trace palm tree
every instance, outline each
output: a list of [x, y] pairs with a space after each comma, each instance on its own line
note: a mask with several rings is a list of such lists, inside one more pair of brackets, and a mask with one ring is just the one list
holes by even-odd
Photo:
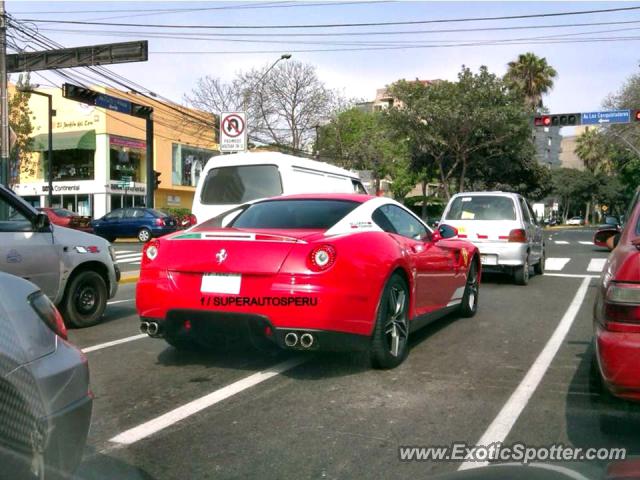
[[610, 169], [607, 152], [607, 146], [602, 134], [595, 128], [590, 128], [583, 133], [577, 138], [576, 143], [575, 153], [583, 162], [586, 169], [592, 173], [607, 173]]
[[542, 95], [546, 93], [553, 88], [554, 80], [557, 76], [556, 70], [547, 63], [546, 58], [536, 56], [534, 53], [528, 52], [518, 56], [517, 60], [508, 63], [508, 70], [504, 77], [506, 82], [514, 88], [518, 89], [524, 96], [526, 105], [532, 110], [540, 109], [542, 106]]

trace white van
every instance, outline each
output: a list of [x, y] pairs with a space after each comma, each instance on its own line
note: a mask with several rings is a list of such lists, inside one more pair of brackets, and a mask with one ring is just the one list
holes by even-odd
[[329, 164], [276, 152], [251, 152], [212, 157], [207, 163], [198, 182], [193, 202], [192, 212], [200, 223], [248, 201], [282, 195], [306, 193], [367, 193], [357, 174]]

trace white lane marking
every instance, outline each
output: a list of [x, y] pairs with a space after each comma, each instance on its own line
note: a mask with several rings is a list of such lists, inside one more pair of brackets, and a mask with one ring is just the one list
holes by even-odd
[[310, 357], [297, 357], [278, 364], [264, 371], [258, 372], [190, 402], [131, 429], [123, 432], [108, 440], [113, 443], [129, 445], [156, 433], [172, 425], [232, 396], [295, 367], [307, 361]]
[[136, 253], [136, 251], [126, 250], [118, 250], [114, 253], [117, 255], [129, 253]]
[[569, 243], [568, 241], [560, 240], [555, 240], [554, 243], [560, 245], [568, 245]]
[[605, 258], [592, 258], [589, 263], [587, 269], [588, 272], [601, 272], [607, 259]]
[[136, 300], [132, 298], [133, 299], [129, 299], [119, 300], [107, 302], [107, 305], [114, 305], [122, 303], [131, 302]]
[[136, 261], [130, 262], [129, 263], [133, 265], [140, 265], [141, 263], [141, 259], [140, 261]]
[[545, 271], [561, 271], [571, 259], [569, 258], [564, 258], [550, 257], [545, 260]]
[[[585, 299], [591, 278], [585, 278], [582, 282], [569, 306], [552, 335], [522, 380], [496, 417], [476, 444], [481, 445], [489, 445], [495, 442], [503, 442], [509, 433], [541, 381], [568, 333]], [[461, 464], [458, 470], [464, 470], [488, 465], [489, 462], [477, 462], [469, 461]]]
[[141, 252], [136, 252], [138, 253], [132, 253], [124, 255], [116, 255], [116, 258], [119, 259], [125, 259], [130, 258], [141, 257]]
[[121, 260], [117, 260], [116, 263], [120, 264], [127, 263], [131, 263], [138, 262], [138, 264], [141, 260], [141, 257], [133, 257], [135, 258]]
[[591, 241], [579, 241], [579, 244], [584, 245], [593, 245], [593, 242]]
[[572, 274], [554, 273], [550, 273], [546, 272], [545, 271], [544, 276], [549, 277], [554, 277], [575, 278], [599, 278], [599, 276], [597, 275], [581, 274]]
[[120, 339], [96, 345], [82, 349], [82, 353], [87, 353], [102, 349], [121, 344], [140, 339], [145, 338], [149, 338], [147, 334], [139, 334]]

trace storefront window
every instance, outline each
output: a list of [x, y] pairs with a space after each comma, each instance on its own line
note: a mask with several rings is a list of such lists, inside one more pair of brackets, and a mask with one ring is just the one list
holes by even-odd
[[[94, 180], [94, 162], [95, 152], [91, 150], [69, 149], [71, 150], [57, 150], [53, 151], [53, 177], [54, 181], [89, 180]], [[43, 152], [42, 156], [43, 160], [43, 165], [48, 165], [48, 152]]]
[[219, 152], [211, 150], [199, 148], [178, 144], [173, 144], [172, 149], [172, 185], [196, 186], [202, 171], [208, 160], [213, 156], [219, 155]]
[[133, 195], [115, 194], [111, 194], [111, 211], [118, 208], [135, 207], [145, 207], [145, 197], [142, 195]]
[[144, 141], [122, 137], [114, 136], [110, 136], [110, 180], [128, 180], [129, 176], [133, 182], [142, 182], [146, 181], [146, 175], [144, 175], [146, 154], [146, 144]]

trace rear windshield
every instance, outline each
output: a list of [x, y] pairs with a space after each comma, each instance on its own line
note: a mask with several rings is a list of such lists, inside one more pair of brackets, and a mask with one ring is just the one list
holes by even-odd
[[73, 212], [66, 209], [54, 208], [53, 210], [55, 214], [61, 217], [71, 217], [75, 215]]
[[516, 215], [514, 203], [511, 198], [502, 196], [476, 195], [472, 196], [459, 196], [454, 199], [446, 215], [446, 220], [516, 220]]
[[164, 218], [169, 216], [167, 213], [160, 210], [152, 209], [147, 209], [147, 212], [151, 213], [154, 217]]
[[229, 226], [239, 228], [288, 229], [328, 229], [340, 220], [360, 204], [356, 202], [339, 200], [273, 200], [251, 205], [239, 215]]
[[258, 199], [281, 195], [283, 192], [280, 174], [276, 165], [247, 165], [245, 166], [234, 166], [214, 168], [208, 172], [204, 182], [201, 194], [201, 203], [207, 205], [230, 205], [239, 204]]

